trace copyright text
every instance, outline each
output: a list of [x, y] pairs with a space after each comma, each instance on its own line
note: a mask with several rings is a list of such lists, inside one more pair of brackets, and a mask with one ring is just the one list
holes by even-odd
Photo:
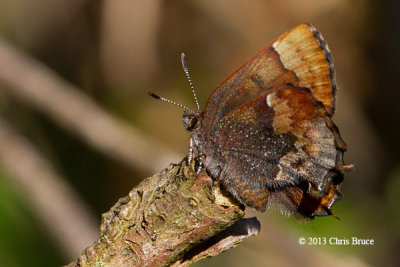
[[374, 245], [375, 240], [373, 239], [369, 239], [354, 237], [349, 238], [327, 237], [299, 237], [298, 241], [300, 245], [320, 245], [349, 246], [369, 246]]

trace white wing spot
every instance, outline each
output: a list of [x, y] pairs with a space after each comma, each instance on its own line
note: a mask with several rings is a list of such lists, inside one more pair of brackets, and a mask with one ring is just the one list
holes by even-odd
[[272, 102], [272, 98], [271, 100], [272, 94], [268, 94], [270, 95], [267, 95], [266, 100], [267, 105], [271, 108], [273, 107]]

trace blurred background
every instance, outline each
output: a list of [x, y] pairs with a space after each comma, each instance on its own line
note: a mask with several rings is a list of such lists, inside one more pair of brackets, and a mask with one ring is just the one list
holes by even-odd
[[[262, 214], [247, 210], [248, 216], [258, 216], [262, 226], [260, 235], [219, 256], [198, 262], [194, 266], [294, 266], [400, 266], [400, 229], [400, 159], [399, 111], [400, 88], [398, 80], [400, 68], [400, 2], [385, 0], [302, 0], [194, 0], [190, 1], [108, 0], [101, 1], [79, 0], [1, 0], [0, 5], [0, 266], [55, 266], [69, 263], [97, 238], [101, 215], [142, 180], [188, 154], [188, 136], [181, 124], [182, 109], [154, 100], [146, 95], [148, 90], [193, 108], [195, 103], [180, 64], [180, 53], [184, 51], [202, 108], [214, 87], [251, 56], [285, 31], [303, 22], [310, 22], [319, 29], [329, 44], [335, 61], [339, 90], [335, 120], [348, 147], [346, 162], [356, 164], [355, 170], [346, 176], [342, 189], [345, 198], [335, 204], [334, 211], [342, 220], [331, 217], [317, 218], [310, 223], [299, 223], [272, 210]], [[325, 237], [374, 239], [373, 246], [330, 245], [300, 246], [297, 240], [301, 237]]]

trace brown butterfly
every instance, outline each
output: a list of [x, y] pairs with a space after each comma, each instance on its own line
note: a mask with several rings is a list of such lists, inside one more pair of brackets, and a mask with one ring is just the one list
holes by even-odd
[[[267, 205], [276, 206], [283, 211], [301, 215], [306, 218], [332, 214], [331, 209], [334, 203], [342, 196], [339, 189], [345, 173], [352, 169], [354, 165], [344, 165], [343, 156], [346, 147], [332, 118], [335, 110], [335, 95], [337, 90], [331, 53], [320, 33], [310, 24], [302, 24], [286, 32], [251, 58], [232, 74], [225, 79], [211, 94], [203, 112], [190, 110], [184, 106], [183, 122], [186, 129], [191, 132], [189, 161], [193, 159], [203, 167], [210, 176], [219, 182], [221, 186], [240, 202], [261, 211], [265, 211]], [[186, 65], [182, 57], [185, 72], [189, 78]], [[153, 97], [169, 101], [150, 93]]]

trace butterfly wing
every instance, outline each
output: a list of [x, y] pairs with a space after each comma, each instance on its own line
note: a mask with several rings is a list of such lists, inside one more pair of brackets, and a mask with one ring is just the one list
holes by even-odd
[[331, 54], [324, 40], [319, 32], [312, 25], [302, 24], [287, 32], [281, 36], [251, 58], [235, 72], [226, 78], [213, 92], [209, 98], [206, 106], [203, 118], [203, 128], [211, 135], [217, 121], [236, 108], [256, 97], [266, 91], [288, 84], [299, 87], [304, 87], [309, 88], [316, 100], [322, 102], [329, 116], [333, 116], [335, 105], [335, 99], [336, 87], [334, 77], [334, 72]]
[[[309, 89], [287, 85], [264, 93], [250, 101], [232, 110], [215, 123], [214, 136], [206, 142], [204, 148], [206, 168], [212, 173], [218, 173], [220, 181], [225, 188], [243, 203], [261, 211], [265, 210], [268, 199], [278, 197], [275, 193], [297, 185], [304, 181], [312, 187], [317, 189], [322, 187], [329, 174], [342, 166], [342, 155], [345, 149], [345, 145], [341, 139], [338, 132], [323, 105], [313, 97]], [[295, 201], [299, 200], [289, 191], [287, 197]], [[283, 204], [289, 208], [293, 208], [288, 201]]]

